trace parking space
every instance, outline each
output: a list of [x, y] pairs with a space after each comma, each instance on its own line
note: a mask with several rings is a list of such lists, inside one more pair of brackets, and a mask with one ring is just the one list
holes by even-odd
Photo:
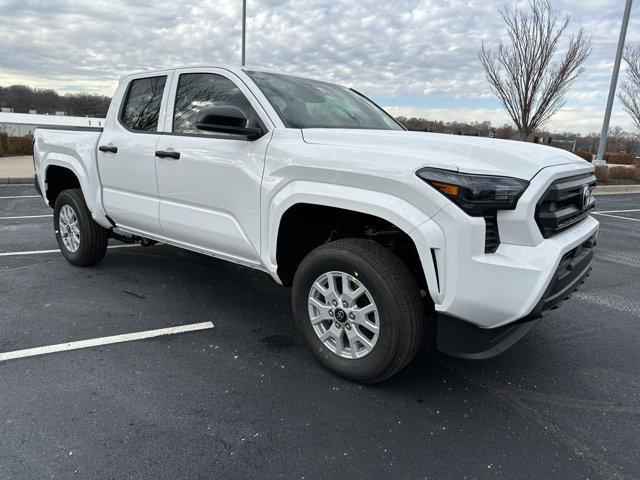
[[485, 362], [461, 362], [424, 350], [410, 367], [382, 385], [362, 386], [339, 379], [319, 366], [297, 335], [290, 311], [289, 292], [260, 272], [166, 246], [113, 248], [98, 266], [81, 270], [68, 264], [56, 250], [49, 209], [29, 186], [0, 186], [0, 353], [56, 344], [210, 322], [214, 328], [4, 361], [0, 361], [0, 400], [3, 416], [0, 426], [0, 478], [280, 478], [549, 478], [632, 479], [640, 477], [639, 321], [640, 317], [640, 195], [610, 195], [597, 197], [601, 228], [593, 274], [573, 299], [547, 317], [527, 337], [503, 355]]
[[38, 197], [36, 192], [32, 186], [26, 185], [17, 185], [15, 186], [0, 186], [0, 214], [0, 218], [42, 215], [51, 215], [51, 211], [44, 203], [41, 197]]

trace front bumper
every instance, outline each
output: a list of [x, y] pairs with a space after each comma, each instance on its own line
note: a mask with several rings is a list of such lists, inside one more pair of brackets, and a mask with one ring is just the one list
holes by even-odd
[[439, 313], [437, 317], [437, 347], [439, 351], [448, 355], [468, 359], [484, 359], [492, 357], [503, 352], [514, 344], [533, 328], [546, 312], [558, 308], [561, 303], [569, 298], [589, 276], [596, 246], [596, 233], [593, 236], [564, 254], [546, 290], [532, 312], [521, 319], [509, 324], [494, 328], [481, 328], [471, 323], [446, 314]]
[[590, 216], [548, 238], [544, 238], [535, 220], [537, 206], [541, 198], [556, 180], [592, 173], [593, 167], [583, 162], [542, 169], [531, 181], [529, 187], [519, 200], [515, 211], [498, 211], [497, 221], [499, 228], [500, 243], [494, 254], [485, 252], [486, 230], [485, 218], [470, 217], [454, 204], [447, 205], [427, 221], [418, 226], [411, 232], [420, 256], [430, 295], [434, 302], [439, 325], [438, 346], [446, 353], [467, 358], [488, 358], [505, 350], [532, 328], [544, 312], [553, 308], [570, 295], [589, 273], [599, 222]]
[[540, 171], [518, 202], [516, 210], [498, 212], [500, 243], [495, 253], [485, 253], [485, 218], [469, 216], [451, 202], [430, 219], [417, 227], [411, 232], [420, 256], [430, 295], [434, 302], [436, 312], [467, 321], [481, 328], [490, 329], [508, 325], [532, 313], [549, 287], [564, 255], [596, 234], [600, 225], [591, 215], [571, 227], [545, 239], [535, 221], [536, 206], [540, 198], [555, 180], [592, 171], [592, 167], [581, 162], [574, 167], [549, 167]]

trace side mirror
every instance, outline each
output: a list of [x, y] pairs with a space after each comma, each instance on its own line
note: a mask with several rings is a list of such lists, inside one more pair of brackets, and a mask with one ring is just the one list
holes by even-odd
[[245, 136], [249, 139], [257, 139], [262, 133], [262, 129], [246, 126], [248, 120], [243, 111], [239, 108], [235, 106], [215, 106], [204, 108], [199, 112], [195, 126], [200, 130]]

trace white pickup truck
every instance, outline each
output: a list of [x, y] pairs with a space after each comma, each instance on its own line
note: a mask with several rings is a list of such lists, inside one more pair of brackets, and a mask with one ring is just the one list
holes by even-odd
[[278, 283], [291, 287], [294, 318], [313, 354], [334, 372], [360, 382], [382, 381], [406, 366], [426, 338], [445, 354], [472, 359], [490, 358], [511, 346], [535, 325], [542, 315], [570, 296], [590, 271], [599, 223], [588, 214], [593, 207], [594, 169], [590, 164], [564, 150], [520, 142], [407, 131], [388, 114], [354, 89], [314, 80], [235, 67], [216, 66], [180, 68], [129, 75], [121, 78], [103, 128], [37, 128], [34, 152], [37, 188], [54, 211], [54, 229], [61, 252], [73, 265], [90, 266], [104, 258], [109, 237], [123, 241], [162, 242], [265, 271]]

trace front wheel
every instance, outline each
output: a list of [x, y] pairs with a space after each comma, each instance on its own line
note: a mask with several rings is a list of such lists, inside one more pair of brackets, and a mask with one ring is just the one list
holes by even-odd
[[64, 257], [71, 263], [78, 266], [91, 266], [102, 260], [106, 253], [108, 238], [108, 231], [95, 222], [92, 218], [80, 189], [68, 189], [60, 193], [56, 200], [54, 208], [54, 226], [57, 243]]
[[416, 282], [407, 268], [391, 251], [372, 241], [361, 239], [342, 239], [320, 246], [307, 255], [298, 268], [293, 281], [292, 298], [295, 319], [308, 345], [314, 354], [323, 364], [336, 373], [349, 379], [366, 383], [375, 383], [390, 377], [408, 364], [415, 355], [422, 340], [425, 322], [425, 311]]

